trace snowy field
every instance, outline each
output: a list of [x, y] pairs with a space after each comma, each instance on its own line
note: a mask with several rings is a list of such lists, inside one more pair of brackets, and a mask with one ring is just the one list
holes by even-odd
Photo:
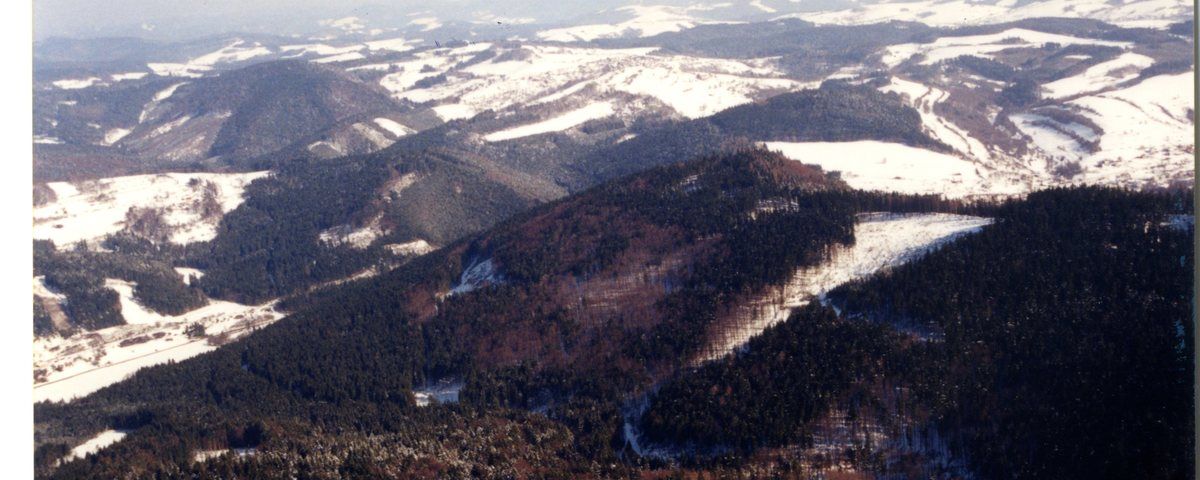
[[986, 180], [981, 176], [977, 167], [971, 161], [951, 155], [895, 143], [872, 141], [856, 141], [852, 142], [764, 142], [765, 147], [773, 151], [778, 151], [788, 158], [807, 164], [819, 165], [826, 171], [840, 171], [842, 180], [855, 189], [890, 191], [915, 194], [940, 194], [950, 198], [959, 198], [975, 194], [987, 193]]
[[[170, 241], [181, 244], [211, 239], [215, 236], [218, 223], [223, 214], [237, 207], [243, 200], [242, 194], [246, 186], [253, 180], [264, 177], [268, 172], [263, 172], [224, 174], [196, 173], [171, 173], [129, 176], [79, 182], [52, 182], [47, 184], [56, 196], [55, 200], [34, 208], [33, 237], [37, 239], [49, 239], [62, 246], [82, 241], [92, 241], [122, 230], [125, 226], [126, 214], [132, 207], [159, 209], [171, 232]], [[221, 211], [209, 216], [202, 215], [206, 181], [216, 186], [216, 198]]]
[[698, 361], [702, 362], [720, 358], [745, 346], [747, 342], [767, 328], [785, 320], [792, 309], [821, 298], [828, 292], [844, 283], [865, 278], [881, 270], [910, 262], [946, 243], [965, 235], [975, 233], [993, 222], [989, 218], [936, 213], [906, 214], [875, 213], [860, 215], [855, 228], [855, 245], [836, 250], [831, 259], [820, 266], [800, 269], [787, 284], [740, 307], [731, 320], [732, 325], [716, 340]]
[[[33, 388], [33, 401], [66, 401], [83, 396], [122, 380], [142, 368], [172, 361], [179, 361], [214, 350], [222, 344], [272, 323], [283, 316], [273, 308], [273, 303], [254, 306], [212, 300], [208, 305], [178, 316], [164, 316], [143, 308], [132, 296], [133, 284], [109, 278], [105, 284], [119, 294], [122, 314], [128, 324], [87, 332], [81, 332], [66, 338], [57, 335], [35, 339], [33, 344], [35, 381]], [[205, 330], [206, 338], [190, 338], [184, 332], [190, 325], [202, 325]]]

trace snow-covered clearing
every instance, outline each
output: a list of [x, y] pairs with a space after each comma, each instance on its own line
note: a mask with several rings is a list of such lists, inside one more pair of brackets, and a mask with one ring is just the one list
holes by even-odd
[[184, 280], [184, 283], [190, 285], [192, 276], [198, 279], [203, 277], [205, 274], [205, 272], [201, 270], [193, 268], [181, 267], [175, 267], [174, 270], [182, 276]]
[[69, 90], [74, 89], [82, 89], [90, 87], [94, 85], [102, 83], [102, 79], [95, 77], [89, 77], [82, 79], [65, 79], [52, 82], [53, 85], [61, 89]]
[[1122, 1], [1100, 0], [1050, 0], [981, 2], [974, 0], [918, 0], [908, 1], [858, 3], [854, 7], [838, 10], [789, 14], [779, 18], [800, 18], [814, 23], [852, 25], [900, 21], [920, 22], [932, 26], [949, 26], [1005, 23], [1028, 18], [1051, 17], [1079, 17], [1096, 19], [1128, 27], [1148, 27], [1157, 28], [1192, 17], [1192, 4], [1186, 0], [1128, 0]]
[[100, 433], [78, 446], [72, 449], [70, 453], [60, 460], [63, 462], [84, 458], [89, 455], [97, 453], [100, 450], [116, 443], [126, 437], [127, 432], [115, 430], [107, 430]]
[[881, 270], [910, 262], [939, 247], [962, 236], [980, 231], [983, 227], [992, 223], [992, 219], [969, 216], [933, 213], [909, 214], [876, 213], [860, 215], [855, 228], [855, 245], [835, 249], [830, 260], [817, 267], [799, 269], [788, 283], [740, 306], [698, 361], [702, 362], [720, 358], [744, 347], [749, 340], [767, 328], [785, 320], [792, 309], [820, 299], [831, 290], [847, 282], [865, 278]]
[[484, 136], [485, 141], [496, 142], [546, 133], [563, 131], [573, 128], [590, 120], [606, 117], [615, 113], [610, 102], [598, 102], [543, 121], [494, 132]]
[[382, 118], [376, 118], [372, 121], [381, 128], [391, 133], [396, 137], [401, 137], [415, 132], [416, 131], [391, 119], [380, 117]]
[[[269, 325], [283, 316], [274, 309], [274, 303], [252, 306], [222, 301], [211, 301], [208, 305], [177, 316], [160, 315], [141, 306], [132, 296], [132, 284], [110, 279], [105, 284], [120, 294], [121, 312], [128, 324], [73, 335], [65, 338], [57, 335], [34, 339], [33, 367], [35, 375], [33, 401], [66, 401], [83, 396], [124, 379], [141, 368], [173, 361], [180, 361], [212, 350], [255, 329]], [[205, 338], [190, 338], [184, 332], [187, 327], [194, 324], [203, 325], [206, 334]]]
[[440, 404], [453, 403], [458, 403], [459, 393], [464, 386], [463, 382], [450, 379], [444, 379], [433, 384], [427, 385], [414, 389], [413, 391], [417, 406], [427, 406], [431, 404], [435, 401]]
[[[78, 182], [52, 182], [46, 185], [55, 192], [55, 200], [34, 208], [33, 235], [35, 239], [50, 239], [60, 246], [82, 241], [96, 240], [125, 228], [126, 214], [133, 208], [159, 209], [170, 232], [170, 241], [181, 244], [210, 239], [215, 236], [217, 225], [222, 215], [240, 205], [245, 187], [254, 180], [265, 176], [268, 172], [224, 174], [204, 173], [172, 173], [128, 176]], [[215, 186], [215, 199], [220, 208], [219, 214], [205, 216], [203, 211], [208, 183]]]
[[955, 156], [900, 144], [874, 141], [855, 141], [851, 142], [766, 142], [765, 146], [771, 150], [780, 152], [788, 158], [808, 164], [817, 164], [827, 171], [840, 171], [842, 179], [853, 188], [864, 190], [875, 190], [919, 194], [942, 194], [953, 199], [985, 192], [985, 180], [972, 162]]
[[1051, 98], [1060, 98], [1095, 92], [1109, 88], [1138, 77], [1141, 70], [1150, 67], [1155, 61], [1151, 58], [1137, 53], [1125, 53], [1114, 59], [1094, 65], [1077, 75], [1052, 82], [1042, 85], [1047, 93], [1044, 97]]
[[1093, 45], [1126, 48], [1133, 44], [1128, 42], [1108, 41], [1048, 33], [1019, 28], [1012, 28], [996, 34], [941, 37], [930, 43], [913, 43], [888, 46], [881, 61], [889, 67], [894, 67], [918, 55], [923, 55], [920, 64], [928, 65], [966, 55], [990, 58], [992, 53], [1013, 48], [1039, 48], [1049, 43], [1055, 43], [1061, 45]]
[[1030, 138], [1033, 144], [1046, 155], [1064, 158], [1068, 160], [1078, 160], [1087, 154], [1080, 144], [1071, 136], [1048, 125], [1049, 124], [1057, 125], [1058, 123], [1045, 116], [1034, 114], [1024, 113], [1009, 115], [1009, 119], [1026, 135]]
[[195, 462], [203, 462], [220, 457], [227, 454], [232, 454], [239, 458], [255, 455], [257, 452], [257, 448], [236, 448], [232, 449], [204, 450], [194, 451], [192, 459]]

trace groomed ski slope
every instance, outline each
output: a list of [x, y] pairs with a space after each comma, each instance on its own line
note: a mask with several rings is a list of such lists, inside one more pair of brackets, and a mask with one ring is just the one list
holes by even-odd
[[717, 359], [743, 348], [750, 340], [767, 328], [785, 320], [793, 309], [819, 299], [836, 287], [848, 282], [865, 278], [881, 270], [910, 262], [939, 247], [962, 236], [975, 233], [992, 223], [992, 219], [971, 216], [935, 213], [906, 214], [872, 213], [860, 215], [855, 227], [855, 245], [835, 250], [831, 259], [820, 266], [798, 270], [789, 282], [781, 288], [752, 300], [738, 309], [725, 332], [719, 335], [701, 357], [700, 362]]

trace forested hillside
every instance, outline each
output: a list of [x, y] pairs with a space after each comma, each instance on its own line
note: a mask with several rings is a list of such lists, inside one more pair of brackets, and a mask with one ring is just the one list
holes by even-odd
[[[1192, 228], [1171, 223], [1168, 214], [1189, 208], [1191, 195], [1139, 194], [1106, 189], [1044, 191], [1000, 208], [997, 225], [916, 262], [842, 288], [830, 296], [836, 310], [819, 305], [795, 312], [788, 322], [751, 341], [746, 354], [679, 375], [653, 395], [641, 424], [649, 440], [706, 451], [752, 453], [758, 448], [797, 444], [809, 447], [827, 437], [830, 412], [846, 412], [852, 426], [884, 435], [847, 444], [833, 458], [854, 458], [884, 473], [913, 475], [914, 471], [890, 471], [903, 456], [949, 454], [965, 460], [958, 469], [985, 478], [1122, 478], [1183, 478], [1191, 470], [1192, 344], [1191, 308]], [[923, 441], [933, 445], [934, 453], [917, 446]]]

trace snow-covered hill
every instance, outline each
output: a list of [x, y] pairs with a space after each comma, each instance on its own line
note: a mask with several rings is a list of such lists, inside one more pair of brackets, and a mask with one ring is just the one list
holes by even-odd
[[176, 173], [129, 176], [79, 182], [52, 182], [47, 185], [55, 198], [34, 208], [34, 238], [51, 240], [61, 246], [83, 241], [93, 241], [127, 228], [137, 228], [134, 224], [139, 221], [147, 222], [145, 234], [164, 236], [172, 242], [181, 244], [210, 239], [216, 234], [216, 228], [223, 215], [241, 204], [245, 187], [254, 180], [265, 176], [267, 172], [231, 174], [193, 173]]
[[[444, 119], [466, 118], [486, 110], [500, 110], [515, 106], [544, 104], [579, 95], [594, 101], [611, 100], [622, 93], [653, 100], [667, 106], [682, 116], [692, 118], [709, 115], [726, 108], [772, 94], [813, 85], [789, 79], [770, 59], [739, 60], [707, 58], [659, 53], [656, 48], [620, 49], [542, 45], [475, 44], [467, 47], [423, 51], [406, 61], [356, 66], [350, 70], [368, 69], [394, 71], [383, 77], [380, 83], [398, 98], [421, 103], [431, 102]], [[420, 81], [437, 77], [438, 82], [427, 86]]]

